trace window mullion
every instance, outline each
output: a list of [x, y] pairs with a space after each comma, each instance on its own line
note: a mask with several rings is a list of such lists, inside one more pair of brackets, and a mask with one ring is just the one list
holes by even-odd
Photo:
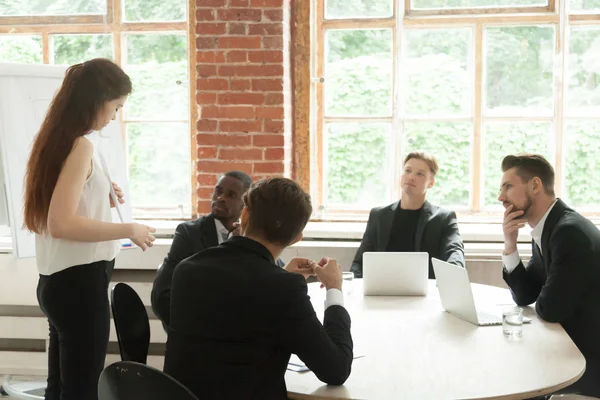
[[556, 41], [554, 69], [554, 100], [555, 118], [554, 122], [555, 134], [554, 147], [555, 145], [555, 192], [558, 197], [562, 196], [564, 187], [563, 180], [564, 175], [563, 170], [564, 161], [563, 142], [563, 132], [565, 128], [564, 115], [564, 110], [566, 106], [565, 97], [566, 91], [565, 87], [566, 67], [566, 56], [569, 40], [569, 28], [567, 10], [567, 0], [558, 1], [559, 13], [559, 23], [556, 32]]
[[43, 32], [45, 33], [42, 33], [42, 42], [43, 62], [45, 64], [49, 64], [50, 62], [50, 44], [49, 35], [47, 32]]
[[482, 192], [483, 188], [482, 159], [481, 155], [483, 150], [482, 129], [482, 113], [484, 97], [483, 94], [484, 87], [483, 82], [483, 23], [477, 23], [475, 27], [474, 54], [473, 113], [473, 130], [471, 174], [471, 204], [473, 212], [480, 212], [482, 205]]

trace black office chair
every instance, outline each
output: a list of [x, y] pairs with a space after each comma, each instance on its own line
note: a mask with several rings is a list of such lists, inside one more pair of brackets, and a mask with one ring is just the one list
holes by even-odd
[[99, 400], [130, 400], [134, 399], [155, 400], [198, 400], [198, 398], [184, 386], [173, 378], [159, 370], [144, 364], [128, 361], [121, 361], [113, 364], [105, 368], [100, 377], [98, 389]]
[[[168, 327], [165, 323], [165, 322], [161, 320], [161, 323], [163, 328], [166, 333], [168, 333]], [[157, 276], [159, 275], [163, 266], [163, 264], [162, 262], [158, 265], [157, 270]], [[155, 310], [154, 312], [154, 307], [153, 310], [153, 311], [158, 318], [158, 316]]]
[[131, 361], [146, 364], [150, 340], [150, 328], [148, 314], [142, 301], [133, 288], [124, 283], [118, 283], [111, 289], [111, 304], [118, 341], [120, 353], [122, 361]]

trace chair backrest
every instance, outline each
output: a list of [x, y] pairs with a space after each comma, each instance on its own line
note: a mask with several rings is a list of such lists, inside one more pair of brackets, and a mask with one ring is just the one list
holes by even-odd
[[113, 364], [105, 368], [101, 375], [99, 380], [98, 391], [99, 400], [129, 400], [133, 399], [156, 400], [198, 400], [198, 398], [184, 386], [173, 378], [159, 370], [144, 364], [128, 361], [121, 361]]
[[[162, 326], [165, 332], [168, 333], [168, 327], [165, 322], [166, 321], [161, 320]], [[157, 270], [157, 278], [161, 271], [163, 266], [163, 262], [162, 262], [158, 265]], [[156, 315], [156, 311], [154, 311], [154, 304], [153, 306], [153, 310]]]
[[148, 314], [142, 301], [133, 288], [124, 283], [118, 283], [111, 289], [111, 304], [118, 341], [121, 358], [124, 361], [133, 361], [144, 364], [147, 362], [147, 358], [150, 340], [150, 328]]

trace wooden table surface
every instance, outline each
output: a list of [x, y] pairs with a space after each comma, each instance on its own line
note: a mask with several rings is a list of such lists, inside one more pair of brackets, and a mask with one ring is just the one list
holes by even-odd
[[[435, 282], [431, 279], [428, 296], [419, 297], [363, 297], [361, 279], [353, 282], [352, 292], [345, 296], [345, 305], [351, 316], [355, 355], [366, 355], [354, 360], [351, 374], [344, 386], [328, 386], [319, 381], [312, 372], [297, 373], [287, 370], [286, 381], [289, 395], [291, 399], [434, 399], [522, 399], [553, 392], [576, 381], [585, 372], [585, 360], [560, 324], [548, 323], [538, 318], [533, 307], [525, 307], [524, 314], [532, 318], [532, 324], [524, 324], [522, 338], [516, 340], [504, 337], [501, 326], [478, 327], [449, 314], [443, 310]], [[501, 313], [502, 306], [514, 304], [507, 290], [484, 285], [472, 284], [476, 305], [480, 308]], [[322, 318], [325, 293], [317, 284], [309, 284], [309, 293], [318, 316]]]

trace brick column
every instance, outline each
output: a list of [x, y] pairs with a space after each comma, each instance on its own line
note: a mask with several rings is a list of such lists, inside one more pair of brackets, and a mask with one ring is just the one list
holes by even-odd
[[284, 0], [196, 0], [196, 54], [197, 88], [196, 99], [199, 110], [197, 125], [197, 173], [198, 213], [203, 214], [210, 212], [210, 200], [214, 185], [219, 175], [229, 170], [241, 170], [251, 175], [255, 180], [263, 177], [283, 175], [284, 171], [284, 144], [287, 140], [284, 125], [284, 106], [289, 100], [288, 91], [284, 94], [284, 79], [288, 72], [288, 66], [284, 67], [284, 40], [289, 40], [289, 24], [284, 24]]

